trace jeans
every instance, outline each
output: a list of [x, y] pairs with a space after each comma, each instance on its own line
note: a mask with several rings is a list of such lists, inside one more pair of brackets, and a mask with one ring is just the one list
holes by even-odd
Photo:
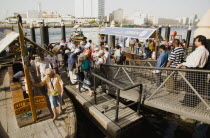
[[147, 58], [148, 58], [150, 50], [148, 49], [150, 48], [145, 48], [146, 59]]
[[139, 54], [139, 48], [136, 48], [136, 54]]

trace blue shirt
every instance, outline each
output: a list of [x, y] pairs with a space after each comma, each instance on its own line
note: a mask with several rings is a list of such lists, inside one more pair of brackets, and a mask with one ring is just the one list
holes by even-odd
[[167, 65], [168, 59], [168, 53], [164, 51], [165, 52], [161, 52], [160, 57], [159, 55], [158, 61], [156, 65], [156, 67], [165, 67]]
[[73, 66], [73, 65], [76, 61], [73, 57], [74, 53], [70, 53], [72, 54], [69, 54], [68, 61], [68, 70], [70, 70]]

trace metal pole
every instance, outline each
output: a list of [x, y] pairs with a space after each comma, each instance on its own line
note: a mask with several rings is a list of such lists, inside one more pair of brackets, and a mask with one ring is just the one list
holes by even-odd
[[94, 75], [94, 103], [97, 104], [96, 97], [96, 77]]
[[62, 40], [63, 38], [66, 43], [66, 36], [65, 25], [62, 21], [61, 26]]
[[110, 35], [110, 46], [113, 50], [115, 47], [115, 36], [114, 35]]
[[191, 34], [191, 27], [189, 27], [187, 32], [186, 43], [187, 49], [189, 46]]
[[120, 93], [120, 89], [118, 87], [117, 91], [117, 95], [116, 99], [117, 97], [116, 102], [116, 110], [115, 121], [118, 121], [118, 117], [119, 107], [119, 99]]
[[138, 105], [137, 114], [140, 115], [141, 103], [142, 99], [143, 85], [141, 83], [139, 91], [139, 101]]
[[31, 39], [35, 42], [36, 42], [36, 38], [35, 29], [32, 23], [30, 27]]
[[21, 24], [21, 22], [19, 22], [20, 21], [22, 21], [21, 17], [19, 14], [17, 17], [18, 19], [18, 23], [19, 37], [20, 46], [21, 52], [22, 62], [24, 70], [25, 77], [26, 81], [26, 85], [28, 89], [28, 92], [30, 104], [33, 120], [35, 122], [37, 119], [36, 111], [33, 97], [31, 82], [30, 75], [29, 76], [28, 60], [26, 54], [26, 48], [24, 44], [24, 35], [23, 30]]
[[105, 40], [108, 44], [108, 35], [105, 35]]
[[160, 26], [159, 25], [158, 32], [161, 36], [162, 31], [162, 27]]

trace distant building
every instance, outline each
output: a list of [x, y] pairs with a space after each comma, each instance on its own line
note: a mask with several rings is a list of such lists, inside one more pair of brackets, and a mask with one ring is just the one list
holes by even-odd
[[75, 17], [78, 18], [96, 18], [103, 19], [105, 14], [105, 5], [104, 0], [75, 0]]
[[190, 17], [189, 20], [188, 25], [191, 26], [195, 26], [197, 23], [197, 15], [195, 13], [195, 15]]
[[119, 24], [122, 23], [123, 19], [123, 9], [116, 9], [118, 10], [114, 10], [110, 15], [110, 21], [114, 21], [113, 20], [117, 23]]
[[28, 10], [26, 14], [27, 16], [27, 18], [40, 18], [40, 12], [35, 10]]
[[47, 13], [49, 12], [43, 12], [43, 18], [57, 18], [61, 17], [59, 13], [55, 12]]
[[183, 23], [181, 24], [185, 25], [188, 25], [189, 21], [189, 19], [190, 18], [186, 17], [181, 18], [183, 19]]
[[167, 25], [165, 26], [170, 25], [179, 25], [179, 23], [180, 25], [179, 20], [173, 19], [159, 18], [157, 18], [155, 24], [156, 25], [164, 25], [162, 26]]

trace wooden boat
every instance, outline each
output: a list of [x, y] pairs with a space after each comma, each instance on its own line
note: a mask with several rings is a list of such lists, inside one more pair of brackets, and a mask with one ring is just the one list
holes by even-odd
[[[1, 75], [0, 84], [0, 138], [8, 138], [6, 137], [15, 138], [29, 138], [34, 137], [41, 138], [52, 137], [59, 138], [76, 137], [76, 131], [77, 129], [76, 124], [77, 122], [76, 115], [73, 104], [70, 98], [65, 94], [64, 95], [63, 100], [65, 104], [62, 106], [63, 110], [62, 114], [58, 115], [58, 120], [57, 118], [54, 122], [51, 117], [51, 109], [48, 102], [47, 97], [40, 89], [36, 88], [32, 89], [30, 83], [38, 83], [38, 78], [35, 77], [35, 72], [33, 67], [29, 67], [26, 61], [27, 61], [26, 55], [24, 52], [25, 45], [21, 42], [27, 41], [36, 46], [38, 46], [37, 44], [27, 38], [23, 34], [22, 27], [20, 22], [18, 22], [19, 29], [19, 33], [15, 33], [13, 32], [3, 40], [0, 42], [1, 46], [0, 52], [2, 51], [14, 41], [19, 40], [19, 45], [21, 48], [21, 58], [24, 59], [22, 63], [23, 65], [25, 77], [26, 82], [13, 82], [13, 76], [17, 71], [17, 67], [12, 64], [7, 63], [2, 61], [0, 64], [2, 66], [0, 69], [0, 77]], [[25, 97], [24, 92], [27, 85], [28, 94], [29, 98]], [[45, 50], [40, 47], [40, 50]], [[61, 72], [61, 76], [63, 75]]]
[[[70, 39], [72, 39], [74, 41], [79, 41], [79, 42], [83, 40], [84, 40], [85, 36], [84, 37], [83, 31], [81, 31], [80, 25], [75, 25], [73, 28], [76, 30], [72, 33], [74, 34], [71, 34]], [[80, 31], [77, 30], [80, 28]]]

